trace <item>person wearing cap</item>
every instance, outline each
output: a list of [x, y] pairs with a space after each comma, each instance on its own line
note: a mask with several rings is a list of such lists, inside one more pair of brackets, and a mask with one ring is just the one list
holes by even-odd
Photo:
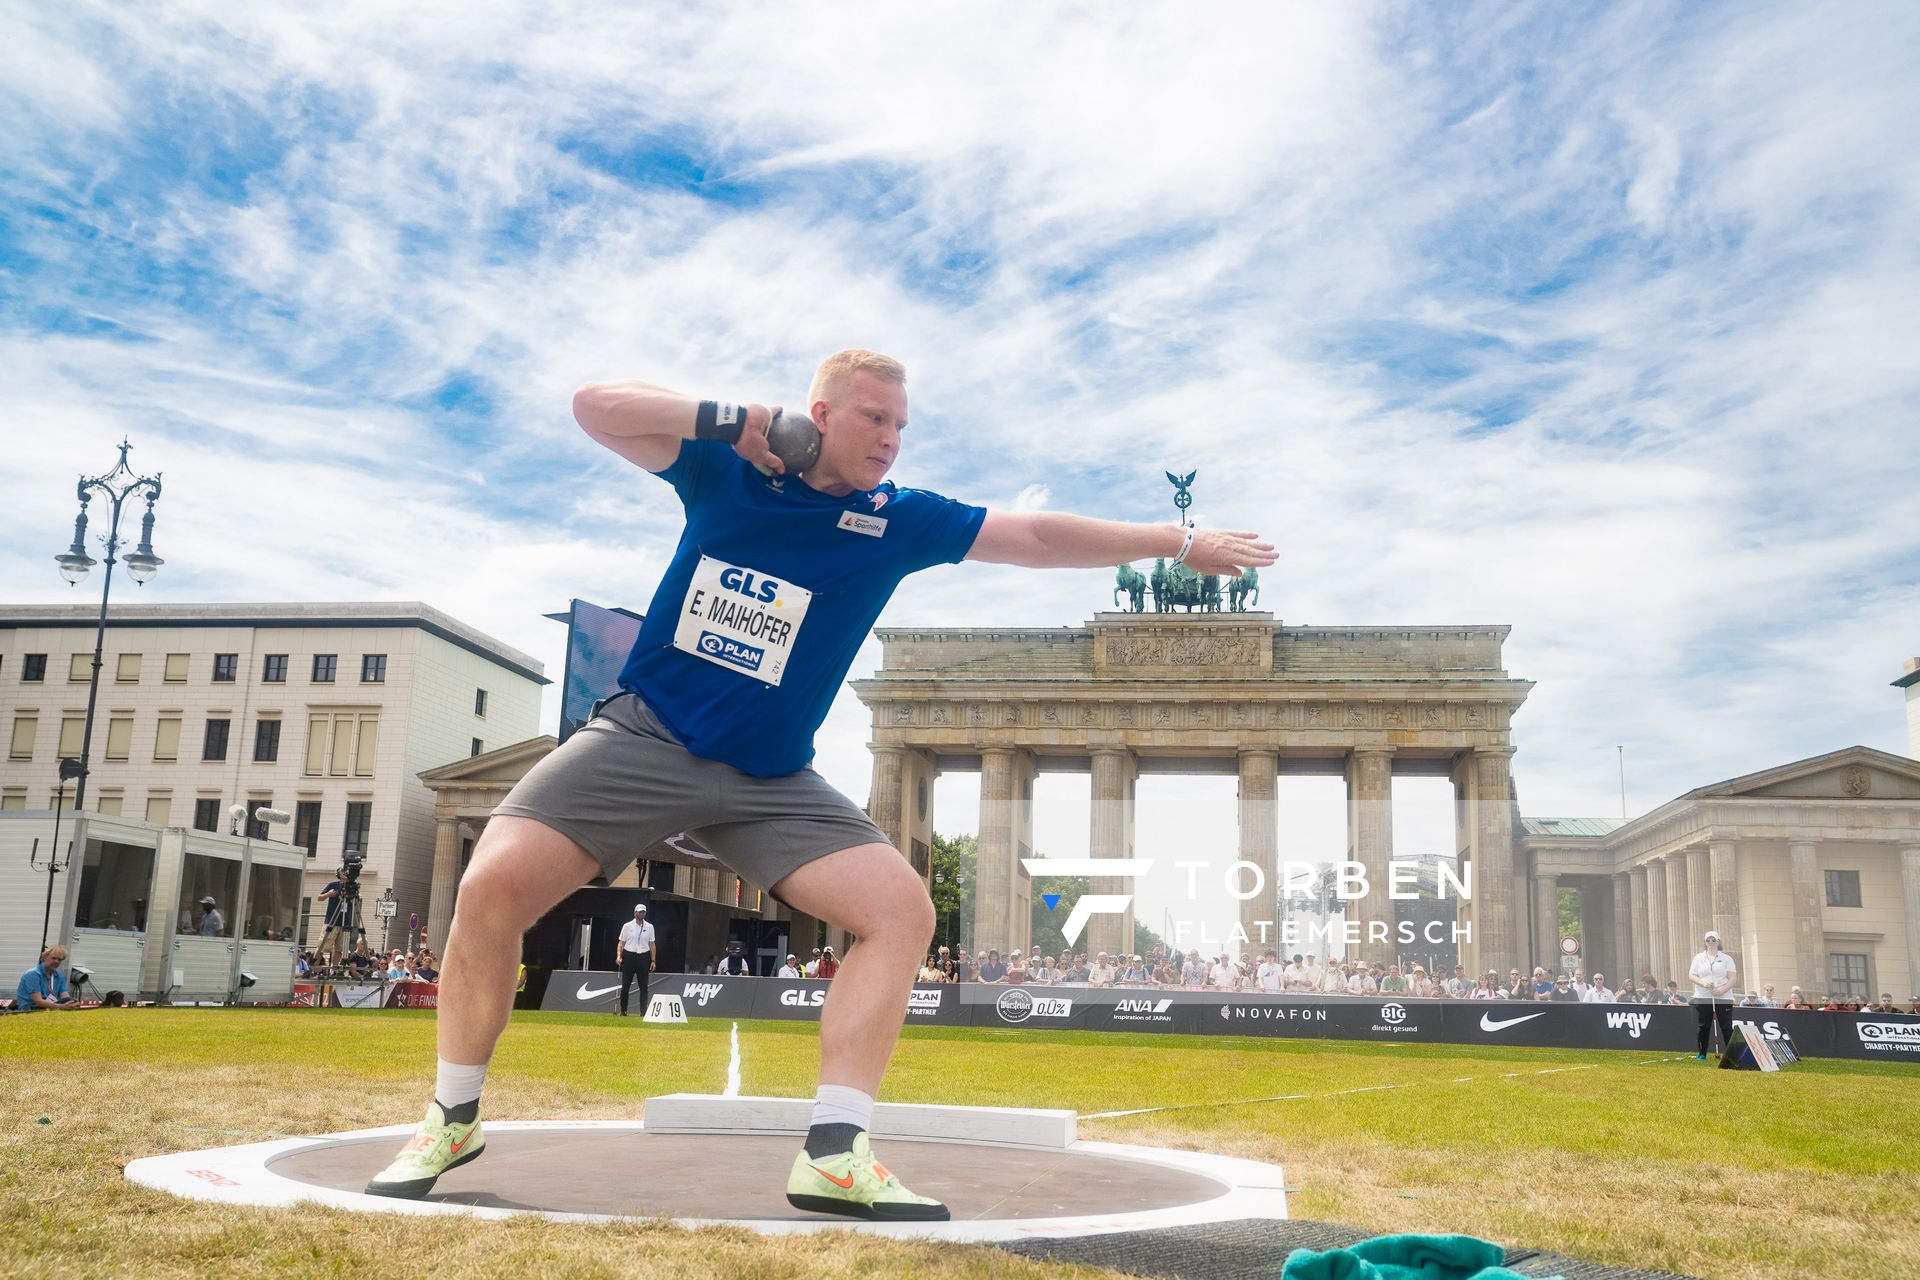
[[221, 936], [225, 929], [225, 922], [216, 905], [216, 899], [210, 895], [204, 895], [198, 901], [200, 915], [195, 925], [195, 930], [200, 936], [213, 937]]
[[725, 956], [721, 961], [717, 971], [722, 976], [751, 976], [751, 966], [744, 954], [743, 945], [738, 939], [728, 941]]
[[651, 969], [657, 959], [657, 938], [655, 928], [647, 921], [647, 906], [643, 903], [636, 903], [633, 908], [633, 919], [622, 926], [616, 945], [616, 965], [621, 975], [618, 1008], [618, 1016], [628, 1016], [630, 984], [637, 980], [642, 999], [646, 997]]
[[815, 976], [824, 980], [830, 980], [835, 977], [839, 970], [841, 962], [835, 955], [834, 949], [829, 945], [822, 948], [822, 953], [818, 968]]
[[786, 957], [784, 963], [778, 971], [777, 976], [783, 979], [799, 979], [802, 975], [802, 971], [798, 963], [798, 956], [790, 952]]
[[1717, 931], [1708, 930], [1703, 937], [1703, 949], [1692, 959], [1688, 975], [1694, 985], [1692, 1002], [1697, 1010], [1698, 1028], [1697, 1034], [1698, 1060], [1707, 1060], [1710, 1031], [1717, 1023], [1719, 1044], [1724, 1045], [1731, 1036], [1733, 1000], [1731, 995], [1737, 972], [1733, 959], [1721, 949], [1721, 938]]

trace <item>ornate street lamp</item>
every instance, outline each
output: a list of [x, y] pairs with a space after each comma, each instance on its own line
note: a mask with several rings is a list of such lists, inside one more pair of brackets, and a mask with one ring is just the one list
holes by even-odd
[[[90, 751], [113, 570], [123, 544], [118, 531], [123, 508], [128, 498], [144, 497], [146, 508], [138, 548], [125, 557], [129, 573], [140, 586], [150, 580], [164, 561], [154, 554], [151, 545], [155, 503], [162, 493], [161, 476], [137, 476], [127, 463], [131, 444], [123, 438], [118, 464], [112, 471], [96, 477], [80, 477], [76, 490], [80, 506], [71, 547], [55, 558], [62, 576], [71, 586], [80, 584], [97, 562], [88, 556], [85, 545], [90, 500], [97, 494], [105, 497], [112, 507], [107, 535], [96, 536], [106, 552], [102, 593], [73, 808], [76, 815], [84, 810], [90, 766]], [[80, 878], [74, 871], [70, 857], [65, 910], [60, 936], [62, 943], [70, 946]]]

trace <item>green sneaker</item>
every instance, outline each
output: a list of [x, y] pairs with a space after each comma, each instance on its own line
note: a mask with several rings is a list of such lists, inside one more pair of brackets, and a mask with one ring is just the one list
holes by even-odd
[[424, 1119], [412, 1138], [390, 1165], [366, 1185], [366, 1194], [416, 1200], [426, 1195], [441, 1175], [474, 1159], [484, 1150], [485, 1142], [479, 1119], [468, 1125], [447, 1122], [439, 1103], [431, 1102]]
[[951, 1217], [946, 1206], [935, 1200], [909, 1192], [893, 1174], [873, 1158], [866, 1133], [856, 1134], [851, 1151], [811, 1160], [804, 1151], [797, 1157], [789, 1178], [787, 1197], [791, 1205], [803, 1210], [844, 1215], [878, 1221], [946, 1221]]

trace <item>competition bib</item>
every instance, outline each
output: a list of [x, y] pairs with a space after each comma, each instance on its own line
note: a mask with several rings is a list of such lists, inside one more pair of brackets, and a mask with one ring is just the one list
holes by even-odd
[[703, 554], [692, 576], [675, 631], [674, 648], [776, 686], [780, 682], [812, 597], [812, 592]]

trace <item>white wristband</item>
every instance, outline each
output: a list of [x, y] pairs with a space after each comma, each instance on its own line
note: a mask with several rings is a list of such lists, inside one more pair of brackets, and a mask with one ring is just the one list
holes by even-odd
[[1178, 564], [1183, 564], [1191, 550], [1194, 540], [1196, 529], [1189, 525], [1186, 530], [1182, 547], [1172, 562]]

